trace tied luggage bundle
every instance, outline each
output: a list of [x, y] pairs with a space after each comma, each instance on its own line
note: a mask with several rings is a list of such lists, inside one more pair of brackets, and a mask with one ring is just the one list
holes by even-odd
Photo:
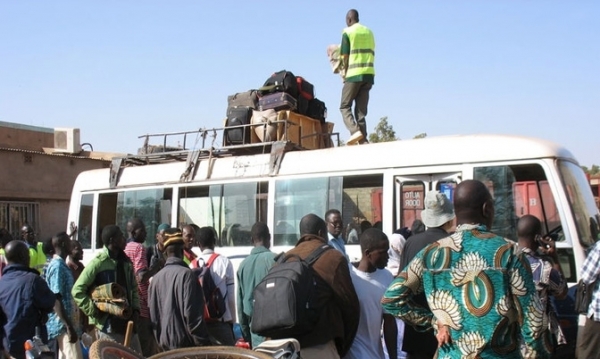
[[127, 300], [125, 291], [123, 287], [116, 283], [107, 283], [107, 284], [96, 286], [91, 293], [91, 297], [96, 307], [101, 311], [114, 316], [124, 319], [130, 318], [132, 314], [132, 310]]
[[310, 332], [314, 329], [321, 312], [321, 304], [318, 300], [319, 297], [317, 279], [313, 272], [312, 266], [325, 251], [332, 248], [325, 244], [320, 246], [303, 260], [297, 255], [282, 255], [265, 277], [255, 288], [253, 293], [254, 301], [253, 317], [251, 323], [251, 331], [260, 335], [276, 339], [300, 336]]

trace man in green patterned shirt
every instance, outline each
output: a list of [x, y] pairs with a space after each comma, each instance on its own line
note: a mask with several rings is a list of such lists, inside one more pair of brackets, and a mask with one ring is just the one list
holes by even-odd
[[[438, 339], [438, 358], [549, 358], [552, 344], [548, 330], [547, 319], [535, 288], [527, 260], [517, 252], [514, 242], [491, 233], [488, 229], [492, 226], [494, 215], [493, 200], [486, 186], [480, 181], [468, 180], [460, 183], [455, 190], [454, 207], [458, 225], [455, 233], [424, 248], [395, 279], [385, 293], [382, 302], [385, 311], [397, 316], [418, 330], [436, 330]], [[413, 296], [422, 292], [426, 294], [429, 310], [413, 303]]]

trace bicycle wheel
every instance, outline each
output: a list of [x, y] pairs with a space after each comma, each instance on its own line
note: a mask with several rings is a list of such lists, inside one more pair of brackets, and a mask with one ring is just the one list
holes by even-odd
[[147, 359], [273, 359], [271, 356], [247, 349], [229, 346], [207, 346], [205, 347], [183, 348], [160, 353], [150, 357]]
[[120, 344], [114, 341], [106, 339], [101, 339], [92, 343], [89, 349], [89, 358], [92, 359], [145, 359], [142, 355], [137, 353], [131, 349]]

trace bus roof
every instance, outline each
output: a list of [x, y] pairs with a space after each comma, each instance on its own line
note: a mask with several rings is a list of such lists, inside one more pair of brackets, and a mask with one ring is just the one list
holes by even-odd
[[[526, 159], [549, 158], [559, 158], [577, 162], [571, 152], [555, 143], [539, 139], [519, 136], [478, 134], [431, 137], [420, 139], [405, 140], [354, 146], [346, 146], [323, 149], [285, 152], [277, 176], [331, 172], [424, 166], [446, 164], [491, 162]], [[271, 153], [246, 155], [213, 158], [211, 167], [207, 158], [200, 160], [195, 179], [191, 182], [263, 177], [271, 176], [270, 169]], [[182, 161], [124, 167], [121, 172], [117, 188], [155, 184], [178, 183], [186, 168], [186, 163]], [[109, 184], [110, 169], [100, 169], [82, 172], [74, 185], [83, 191], [109, 189]]]

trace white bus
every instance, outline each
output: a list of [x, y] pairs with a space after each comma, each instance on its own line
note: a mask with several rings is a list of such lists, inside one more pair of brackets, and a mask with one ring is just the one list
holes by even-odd
[[[100, 233], [103, 226], [116, 223], [124, 229], [128, 218], [139, 217], [146, 223], [148, 236], [146, 245], [153, 245], [157, 226], [164, 222], [176, 227], [188, 223], [214, 227], [219, 235], [217, 251], [232, 258], [235, 265], [251, 251], [250, 227], [258, 220], [267, 223], [273, 236], [272, 251], [285, 251], [295, 244], [298, 237], [298, 222], [305, 214], [314, 213], [322, 217], [328, 209], [340, 209], [346, 228], [357, 227], [364, 220], [379, 225], [388, 236], [401, 227], [409, 227], [423, 209], [424, 194], [436, 188], [451, 197], [456, 184], [465, 179], [478, 179], [488, 186], [495, 201], [495, 218], [492, 232], [516, 240], [516, 222], [523, 214], [535, 214], [542, 222], [546, 233], [558, 234], [557, 249], [568, 283], [577, 283], [586, 249], [597, 240], [599, 215], [590, 187], [582, 169], [569, 151], [553, 143], [538, 139], [495, 135], [470, 135], [466, 136], [448, 136], [312, 150], [286, 151], [266, 149], [266, 153], [242, 154], [226, 150], [167, 153], [149, 158], [114, 159], [112, 168], [81, 172], [74, 185], [68, 219], [79, 227], [78, 238], [85, 250], [85, 260], [89, 260], [101, 245]], [[351, 261], [361, 257], [358, 243], [347, 243]]]

